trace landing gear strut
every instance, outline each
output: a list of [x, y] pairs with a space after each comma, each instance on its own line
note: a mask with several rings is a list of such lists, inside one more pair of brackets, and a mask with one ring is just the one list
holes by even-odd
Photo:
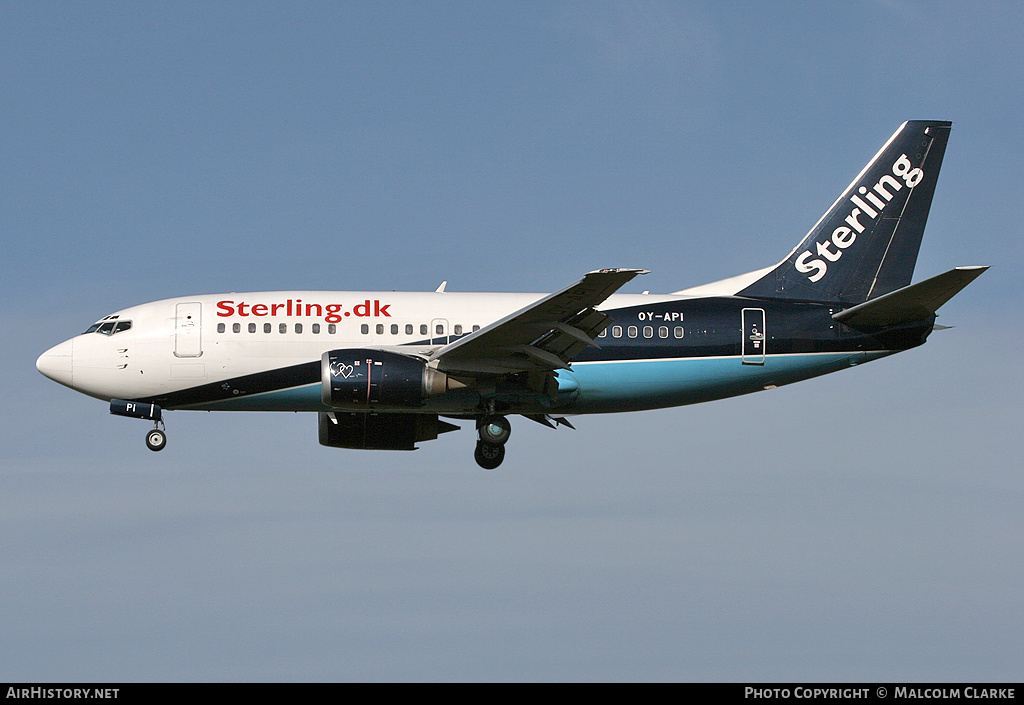
[[488, 470], [497, 468], [504, 461], [505, 451], [505, 445], [511, 433], [511, 424], [504, 416], [492, 414], [478, 419], [477, 428], [479, 437], [474, 454], [474, 458], [479, 466]]
[[151, 420], [154, 422], [154, 426], [146, 435], [146, 446], [153, 451], [160, 451], [166, 446], [166, 432], [161, 428], [163, 425], [161, 408], [153, 402], [136, 401], [113, 398], [110, 402], [110, 412], [115, 415]]

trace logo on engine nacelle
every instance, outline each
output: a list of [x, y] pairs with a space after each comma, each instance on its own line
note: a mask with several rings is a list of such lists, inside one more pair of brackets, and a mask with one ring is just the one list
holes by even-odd
[[345, 379], [349, 378], [354, 372], [354, 366], [341, 362], [335, 361], [337, 362], [332, 362], [330, 366], [331, 374], [337, 377], [341, 377]]

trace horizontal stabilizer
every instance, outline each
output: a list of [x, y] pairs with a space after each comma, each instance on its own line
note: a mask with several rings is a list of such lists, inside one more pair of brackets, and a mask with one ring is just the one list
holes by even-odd
[[832, 315], [835, 320], [854, 327], [878, 327], [891, 326], [924, 319], [933, 314], [945, 303], [985, 271], [988, 266], [959, 267], [916, 284], [905, 287]]

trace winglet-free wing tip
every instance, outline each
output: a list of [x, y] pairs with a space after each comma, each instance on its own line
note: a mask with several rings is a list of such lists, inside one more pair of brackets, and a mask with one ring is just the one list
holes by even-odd
[[619, 273], [631, 273], [635, 275], [644, 275], [650, 273], [651, 270], [636, 268], [608, 268], [591, 271], [587, 274]]

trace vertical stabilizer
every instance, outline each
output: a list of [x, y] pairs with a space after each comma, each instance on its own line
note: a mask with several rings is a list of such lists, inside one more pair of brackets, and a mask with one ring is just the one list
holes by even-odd
[[743, 296], [857, 303], [889, 293], [910, 284], [946, 145], [951, 123], [943, 121], [908, 121], [901, 126], [786, 259], [762, 277], [739, 292]]

